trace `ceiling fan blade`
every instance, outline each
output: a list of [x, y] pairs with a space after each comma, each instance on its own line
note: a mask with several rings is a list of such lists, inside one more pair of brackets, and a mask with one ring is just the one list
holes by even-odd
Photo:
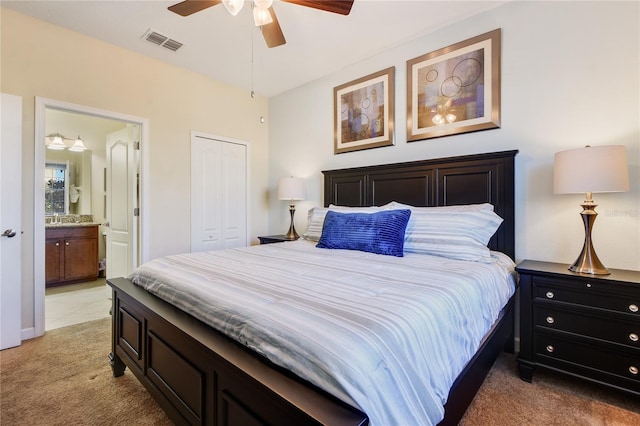
[[287, 2], [325, 11], [345, 15], [349, 15], [353, 4], [355, 0], [282, 0], [283, 2]]
[[186, 0], [168, 7], [168, 11], [169, 10], [173, 12], [182, 16], [187, 16], [205, 9], [216, 5], [222, 2], [221, 0]]
[[273, 20], [271, 23], [264, 25], [260, 27], [264, 38], [266, 43], [269, 48], [278, 47], [276, 46], [284, 45], [286, 42], [285, 38], [283, 34], [274, 10], [273, 7], [269, 7], [269, 11], [271, 16]]

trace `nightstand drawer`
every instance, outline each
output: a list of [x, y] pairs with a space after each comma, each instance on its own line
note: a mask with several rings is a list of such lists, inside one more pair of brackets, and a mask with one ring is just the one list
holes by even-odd
[[543, 333], [536, 333], [535, 340], [535, 350], [539, 363], [558, 368], [563, 368], [578, 374], [586, 374], [583, 372], [590, 369], [594, 373], [599, 372], [608, 375], [614, 375], [635, 392], [640, 392], [640, 351], [631, 350], [627, 351], [606, 349], [606, 347], [563, 337], [558, 337]]
[[577, 334], [623, 345], [633, 348], [640, 349], [640, 320], [625, 320], [618, 317], [614, 318], [576, 309], [557, 308], [548, 304], [537, 304], [534, 308], [534, 324], [537, 329], [544, 328]]
[[550, 300], [586, 306], [601, 308], [623, 313], [633, 314], [640, 318], [640, 292], [625, 294], [623, 287], [618, 285], [616, 294], [606, 290], [610, 286], [600, 285], [594, 281], [573, 282], [568, 280], [558, 281], [534, 276], [533, 281], [534, 288], [533, 292], [536, 299]]

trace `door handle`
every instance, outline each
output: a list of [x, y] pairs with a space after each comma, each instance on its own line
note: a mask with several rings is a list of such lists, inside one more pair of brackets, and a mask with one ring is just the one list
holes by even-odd
[[11, 238], [15, 236], [16, 235], [16, 231], [12, 229], [8, 229], [4, 231], [0, 236], [5, 237]]

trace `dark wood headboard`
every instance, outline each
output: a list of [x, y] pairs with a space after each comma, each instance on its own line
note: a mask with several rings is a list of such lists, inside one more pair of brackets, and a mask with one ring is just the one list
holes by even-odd
[[392, 201], [418, 206], [440, 206], [483, 203], [487, 202], [493, 204], [496, 212], [505, 220], [489, 243], [490, 249], [501, 251], [515, 260], [515, 207], [514, 184], [514, 160], [518, 150], [390, 164], [324, 171], [324, 206], [331, 204], [349, 206], [366, 206], [383, 205]]

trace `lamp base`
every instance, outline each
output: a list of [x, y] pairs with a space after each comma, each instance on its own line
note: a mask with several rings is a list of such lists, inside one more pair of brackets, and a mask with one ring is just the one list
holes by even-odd
[[289, 208], [291, 220], [289, 229], [287, 233], [285, 235], [285, 240], [292, 241], [299, 239], [299, 235], [297, 233], [295, 229], [294, 222], [295, 206], [294, 204], [290, 204], [290, 210]]
[[595, 211], [596, 204], [592, 201], [589, 192], [587, 199], [582, 205], [583, 210], [581, 214], [585, 230], [585, 238], [582, 250], [578, 258], [568, 269], [577, 273], [597, 275], [607, 275], [611, 273], [601, 262], [598, 257], [592, 244], [591, 233], [592, 227], [597, 215]]

